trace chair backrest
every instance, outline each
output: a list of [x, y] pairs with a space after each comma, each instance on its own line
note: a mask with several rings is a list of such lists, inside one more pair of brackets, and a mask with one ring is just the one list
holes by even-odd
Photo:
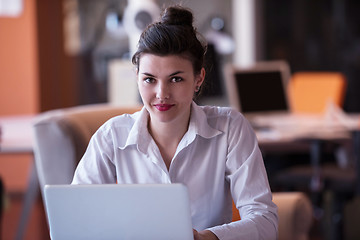
[[71, 183], [76, 166], [84, 153], [91, 137], [100, 126], [106, 121], [114, 116], [126, 113], [132, 113], [141, 109], [141, 106], [137, 107], [120, 107], [107, 104], [94, 104], [50, 111], [40, 114], [34, 125], [34, 145], [35, 163], [41, 189], [43, 194], [43, 189], [46, 184], [67, 184]]
[[342, 73], [338, 72], [298, 72], [293, 74], [288, 86], [289, 96], [291, 108], [293, 112], [314, 113], [320, 113], [325, 111], [328, 103], [331, 102], [342, 108], [344, 99], [346, 86], [346, 78]]

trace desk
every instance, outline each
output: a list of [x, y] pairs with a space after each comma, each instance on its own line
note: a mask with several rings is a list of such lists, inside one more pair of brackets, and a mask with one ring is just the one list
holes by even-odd
[[[1, 131], [0, 140], [0, 154], [26, 154], [33, 155], [32, 132], [32, 122], [35, 116], [30, 116], [18, 116], [0, 117], [0, 127]], [[16, 235], [15, 239], [23, 239], [26, 228], [26, 226], [30, 211], [39, 192], [39, 187], [38, 180], [35, 167], [32, 161], [32, 166], [30, 170], [30, 174], [28, 178], [28, 186], [25, 195], [24, 201]]]
[[[335, 142], [354, 141], [354, 144], [359, 144], [358, 136], [360, 127], [360, 114], [326, 114], [322, 115], [316, 114], [284, 114], [280, 115], [264, 115], [252, 116], [251, 123], [256, 127], [255, 131], [258, 138], [260, 148], [265, 152], [304, 151], [309, 151], [313, 172], [310, 188], [313, 192], [318, 192], [322, 190], [321, 173], [321, 156], [323, 143], [328, 141]], [[360, 163], [360, 150], [354, 145], [357, 161]], [[360, 170], [358, 170], [357, 185], [360, 186]]]
[[350, 137], [352, 131], [359, 129], [360, 125], [360, 114], [351, 114], [342, 116], [341, 119], [325, 115], [315, 114], [280, 114], [278, 115], [260, 115], [252, 117], [251, 123], [257, 126], [256, 132], [260, 143], [265, 144], [274, 142], [283, 142], [296, 141], [300, 139], [317, 139], [328, 140], [348, 138]]
[[0, 153], [4, 154], [31, 153], [31, 155], [33, 151], [32, 138], [32, 123], [34, 116], [25, 115], [27, 116], [18, 116], [0, 117]]

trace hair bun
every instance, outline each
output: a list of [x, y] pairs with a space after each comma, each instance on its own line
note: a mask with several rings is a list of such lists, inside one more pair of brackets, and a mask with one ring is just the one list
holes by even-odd
[[173, 25], [187, 25], [191, 27], [193, 26], [193, 16], [192, 12], [188, 9], [178, 6], [173, 6], [175, 7], [170, 7], [165, 9], [163, 13], [162, 12], [161, 20], [164, 24]]

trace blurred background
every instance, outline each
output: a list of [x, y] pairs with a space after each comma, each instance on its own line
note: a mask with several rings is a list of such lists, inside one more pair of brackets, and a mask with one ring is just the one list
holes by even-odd
[[[287, 61], [292, 72], [303, 71], [335, 71], [345, 73], [347, 85], [343, 108], [346, 113], [360, 113], [360, 0], [320, 0], [316, 1], [296, 0], [279, 0], [275, 1], [255, 0], [89, 0], [0, 0], [0, 116], [35, 114], [54, 109], [97, 103], [113, 102], [117, 104], [132, 104], [139, 101], [133, 81], [118, 83], [121, 76], [133, 77], [132, 67], [129, 62], [140, 33], [149, 22], [155, 21], [163, 6], [179, 3], [192, 9], [195, 17], [195, 24], [198, 30], [209, 42], [209, 50], [206, 57], [208, 64], [207, 69], [208, 87], [198, 101], [205, 104], [229, 105], [224, 85], [224, 74], [223, 67], [228, 63], [246, 66], [258, 61], [283, 60]], [[25, 154], [11, 155], [1, 154], [0, 159], [0, 175], [7, 190], [20, 198], [25, 190], [32, 158]], [[125, 100], [115, 97], [125, 92], [129, 94]], [[315, 233], [316, 239], [322, 239], [322, 235]], [[40, 221], [45, 220], [40, 216]]]
[[[131, 20], [126, 24], [125, 11], [128, 1], [124, 0], [58, 0], [49, 2], [40, 0], [21, 0], [23, 8], [18, 17], [8, 17], [4, 16], [0, 18], [1, 34], [1, 91], [7, 92], [0, 95], [1, 114], [10, 114], [18, 112], [37, 112], [62, 107], [108, 101], [109, 63], [114, 59], [130, 59], [130, 46], [131, 34], [127, 28], [132, 27]], [[213, 71], [208, 76], [215, 75], [215, 81], [221, 82], [223, 64], [229, 61], [246, 64], [250, 61], [273, 60], [279, 59], [288, 61], [293, 72], [313, 70], [320, 71], [340, 71], [346, 73], [348, 84], [344, 108], [348, 112], [360, 112], [359, 75], [360, 38], [359, 19], [359, 2], [354, 0], [311, 1], [299, 0], [265, 1], [261, 0], [245, 1], [220, 1], [212, 0], [178, 1], [156, 0], [158, 1], [139, 1], [150, 9], [144, 2], [154, 3], [160, 10], [165, 4], [180, 3], [193, 9], [198, 30], [206, 37], [210, 44], [209, 57]], [[222, 96], [224, 92], [218, 89], [212, 92], [213, 96]], [[25, 91], [21, 93], [14, 93], [15, 88], [22, 86]], [[134, 20], [139, 22], [148, 20], [146, 14], [143, 19]], [[15, 101], [19, 109], [8, 104]]]

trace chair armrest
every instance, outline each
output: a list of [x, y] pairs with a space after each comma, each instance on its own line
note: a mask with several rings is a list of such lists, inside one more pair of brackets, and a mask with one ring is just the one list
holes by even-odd
[[309, 231], [312, 224], [312, 214], [313, 212], [311, 203], [308, 197], [304, 193], [298, 192], [277, 192], [273, 194], [273, 199], [274, 203], [278, 206], [279, 228], [279, 240], [287, 239], [300, 240], [305, 240], [309, 238]]

